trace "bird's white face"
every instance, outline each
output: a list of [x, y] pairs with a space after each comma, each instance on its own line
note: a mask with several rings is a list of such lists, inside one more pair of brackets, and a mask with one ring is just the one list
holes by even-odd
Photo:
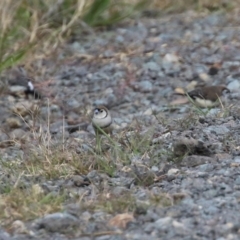
[[112, 119], [108, 110], [104, 108], [95, 108], [93, 114], [93, 116], [92, 123], [97, 126], [102, 127], [103, 127], [103, 128], [108, 126], [112, 123]]
[[106, 118], [108, 114], [106, 110], [102, 108], [96, 108], [94, 111], [94, 116], [93, 117], [97, 119], [101, 119]]
[[34, 87], [31, 81], [28, 81], [28, 87], [30, 91], [33, 91], [34, 89]]

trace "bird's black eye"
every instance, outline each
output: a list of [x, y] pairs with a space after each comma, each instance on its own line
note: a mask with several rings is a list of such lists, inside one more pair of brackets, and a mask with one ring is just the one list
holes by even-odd
[[103, 109], [101, 109], [100, 111], [102, 114], [103, 110]]

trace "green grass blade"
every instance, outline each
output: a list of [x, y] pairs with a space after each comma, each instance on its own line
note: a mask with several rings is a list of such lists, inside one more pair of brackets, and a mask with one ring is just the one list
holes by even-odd
[[22, 60], [25, 55], [31, 47], [31, 46], [23, 49], [21, 49], [9, 56], [4, 60], [0, 63], [0, 72], [9, 67], [11, 67], [15, 65], [20, 61]]
[[83, 19], [87, 24], [92, 25], [101, 14], [103, 12], [108, 9], [109, 3], [110, 5], [110, 0], [95, 0], [91, 6], [89, 10], [85, 16], [84, 15]]

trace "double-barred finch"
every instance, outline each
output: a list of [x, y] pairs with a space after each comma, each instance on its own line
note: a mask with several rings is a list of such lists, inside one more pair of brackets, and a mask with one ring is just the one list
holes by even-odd
[[32, 95], [35, 99], [40, 99], [42, 98], [41, 94], [37, 91], [36, 91], [32, 82], [32, 78], [28, 78], [26, 79], [27, 83], [27, 84], [25, 92], [26, 97], [28, 98], [28, 95]]
[[99, 106], [94, 109], [92, 119], [92, 124], [95, 131], [96, 135], [103, 134], [103, 132], [107, 134], [111, 134], [112, 132], [112, 119], [110, 113], [110, 112], [106, 107], [102, 106]]
[[42, 98], [41, 94], [35, 89], [34, 84], [34, 79], [28, 76], [27, 72], [26, 71], [23, 66], [20, 66], [15, 69], [12, 70], [12, 72], [11, 76], [8, 81], [9, 85], [14, 86], [22, 86], [25, 88], [24, 93], [27, 99], [31, 94], [35, 99], [39, 99]]
[[224, 91], [229, 92], [231, 91], [225, 86], [221, 85], [217, 85], [215, 86], [208, 86], [200, 88], [198, 88], [187, 93], [186, 95], [190, 97], [196, 104], [197, 105], [201, 107], [211, 107], [215, 106], [219, 104], [219, 99], [222, 95]]

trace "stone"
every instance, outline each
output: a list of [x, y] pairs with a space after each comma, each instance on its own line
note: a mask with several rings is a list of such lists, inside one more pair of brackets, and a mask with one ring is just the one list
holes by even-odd
[[227, 86], [227, 87], [229, 90], [234, 92], [235, 91], [239, 90], [240, 88], [240, 81], [236, 79], [233, 79]]
[[49, 214], [41, 218], [34, 221], [33, 225], [36, 229], [40, 229], [43, 228], [51, 232], [65, 232], [70, 230], [78, 225], [78, 219], [72, 215], [67, 213], [52, 213], [54, 214]]
[[10, 132], [10, 137], [11, 139], [20, 140], [24, 140], [22, 139], [27, 140], [29, 137], [29, 133], [19, 128], [17, 128]]

